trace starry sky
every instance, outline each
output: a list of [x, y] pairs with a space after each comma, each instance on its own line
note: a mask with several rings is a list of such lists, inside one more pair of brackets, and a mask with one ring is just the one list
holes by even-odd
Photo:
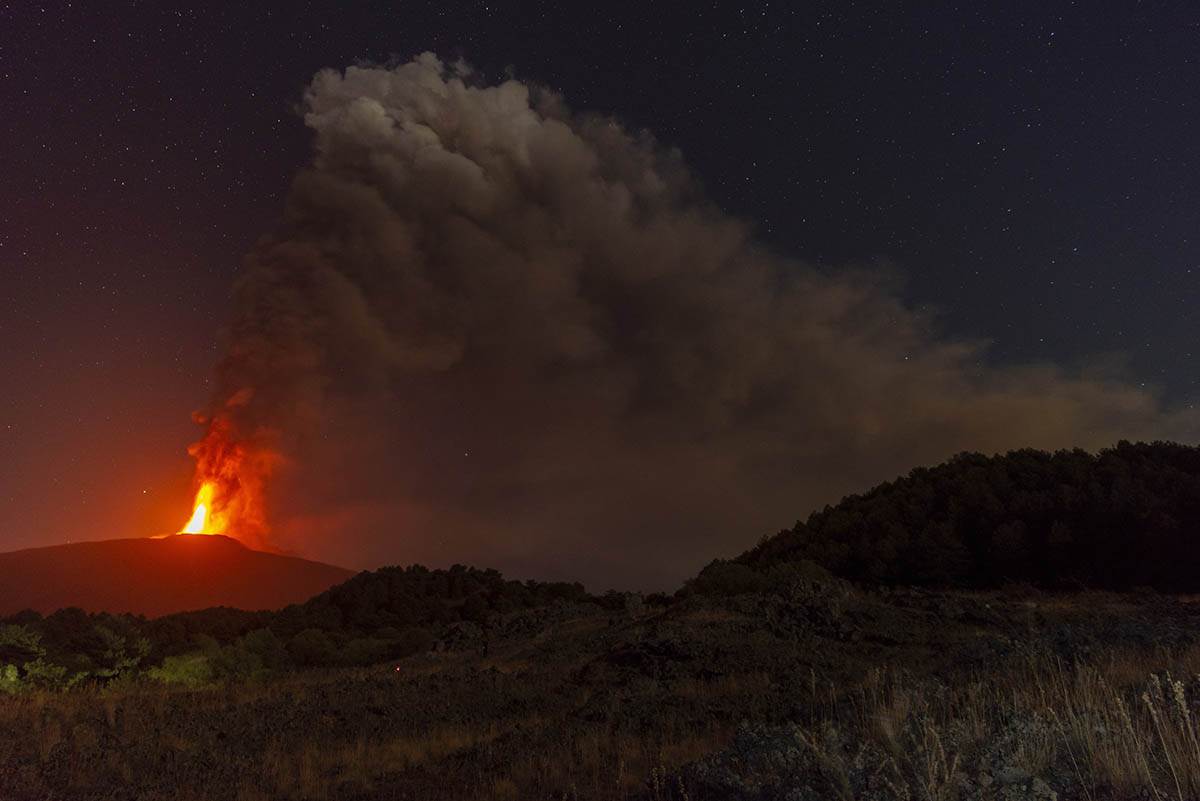
[[0, 379], [6, 411], [0, 423], [0, 549], [175, 530], [186, 515], [192, 466], [184, 448], [198, 434], [188, 415], [207, 400], [230, 288], [242, 256], [278, 220], [290, 178], [308, 159], [310, 136], [295, 110], [304, 87], [319, 68], [404, 60], [423, 50], [469, 60], [485, 77], [515, 76], [559, 91], [574, 109], [608, 113], [680, 150], [715, 204], [752, 224], [758, 237], [780, 253], [828, 266], [881, 265], [902, 277], [907, 302], [935, 314], [939, 328], [954, 337], [987, 340], [994, 362], [1123, 363], [1136, 384], [1158, 387], [1173, 404], [1189, 404], [1198, 393], [1195, 359], [1200, 281], [1200, 106], [1200, 11], [1188, 3], [891, 4], [803, 3], [206, 3], [114, 2], [0, 2]]

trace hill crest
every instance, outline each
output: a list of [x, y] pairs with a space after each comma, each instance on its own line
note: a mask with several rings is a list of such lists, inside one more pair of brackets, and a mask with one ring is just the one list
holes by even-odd
[[161, 538], [131, 538], [70, 543], [0, 553], [0, 616], [31, 608], [42, 613], [73, 606], [89, 611], [125, 612], [154, 616], [217, 606], [251, 610], [274, 609], [305, 600], [353, 576], [354, 572], [340, 567], [299, 558], [249, 549], [234, 539], [219, 535], [173, 535]]

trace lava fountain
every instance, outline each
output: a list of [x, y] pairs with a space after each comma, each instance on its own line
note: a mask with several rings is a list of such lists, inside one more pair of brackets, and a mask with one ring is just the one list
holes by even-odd
[[210, 482], [204, 482], [197, 492], [192, 516], [179, 533], [190, 534], [206, 534], [217, 533], [207, 529], [209, 521], [209, 511], [211, 507], [214, 490], [214, 484]]
[[229, 416], [219, 415], [210, 419], [197, 419], [208, 427], [205, 436], [189, 447], [188, 452], [196, 461], [195, 479], [196, 491], [191, 517], [178, 533], [187, 534], [222, 534], [236, 538], [253, 547], [266, 546], [269, 530], [265, 505], [265, 485], [279, 460], [275, 451], [264, 443], [265, 438], [261, 433], [256, 437], [239, 436]]

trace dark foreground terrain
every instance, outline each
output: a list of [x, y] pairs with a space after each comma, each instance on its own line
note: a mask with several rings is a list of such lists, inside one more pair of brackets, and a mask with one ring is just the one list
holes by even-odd
[[628, 595], [625, 604], [563, 601], [494, 617], [484, 625], [461, 621], [443, 626], [433, 650], [368, 668], [324, 669], [182, 689], [144, 681], [0, 697], [0, 797], [7, 799], [751, 799], [1183, 799], [1200, 797], [1200, 748], [1196, 728], [1200, 662], [1200, 606], [1178, 596], [1101, 594], [1045, 595], [1033, 590], [983, 593], [856, 589], [813, 568], [768, 592], [697, 594], [654, 606]]
[[1122, 443], [1102, 453], [1019, 451], [995, 458], [968, 454], [845, 499], [729, 561], [715, 560], [672, 596], [590, 595], [578, 584], [507, 581], [495, 570], [388, 568], [358, 575], [303, 602], [274, 611], [205, 610], [152, 618], [68, 610], [20, 612], [0, 621], [0, 801], [219, 799], [265, 801], [300, 799], [758, 801], [1200, 800], [1200, 601], [1200, 501], [1200, 448]]

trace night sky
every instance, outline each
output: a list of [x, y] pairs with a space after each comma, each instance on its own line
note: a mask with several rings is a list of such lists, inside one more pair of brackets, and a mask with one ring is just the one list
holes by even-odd
[[6, 410], [0, 425], [0, 549], [174, 530], [186, 518], [192, 465], [184, 449], [198, 434], [188, 415], [207, 401], [231, 287], [243, 254], [278, 221], [291, 176], [307, 162], [311, 137], [296, 109], [305, 86], [320, 68], [404, 61], [427, 49], [450, 61], [462, 57], [493, 82], [508, 74], [556, 89], [574, 109], [609, 114], [679, 150], [716, 205], [749, 224], [775, 251], [836, 270], [858, 265], [884, 266], [902, 276], [904, 299], [936, 314], [938, 329], [955, 338], [988, 340], [993, 362], [1125, 363], [1133, 384], [1159, 387], [1169, 403], [1187, 406], [1198, 393], [1195, 359], [1200, 281], [1200, 105], [1200, 12], [1188, 3], [963, 4], [900, 10], [899, 4], [794, 3], [307, 3], [273, 11], [264, 3], [207, 4], [201, 11], [160, 3], [17, 3], [0, 4], [0, 378]]

